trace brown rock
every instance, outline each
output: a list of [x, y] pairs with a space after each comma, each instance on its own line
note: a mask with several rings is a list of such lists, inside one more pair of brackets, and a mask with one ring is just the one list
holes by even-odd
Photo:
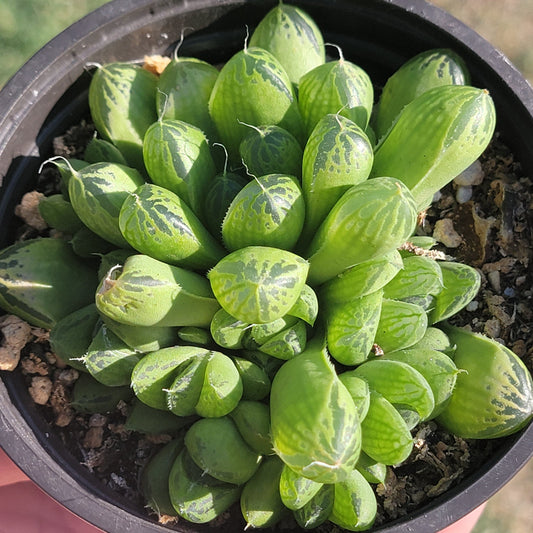
[[22, 349], [32, 338], [31, 327], [25, 321], [14, 315], [6, 315], [0, 318], [0, 330], [3, 336], [3, 340], [0, 346], [0, 370], [13, 371], [17, 366], [20, 359], [20, 353]]
[[37, 191], [32, 191], [25, 194], [22, 198], [21, 203], [15, 207], [15, 214], [25, 222], [29, 226], [39, 231], [42, 231], [48, 227], [41, 215], [38, 208], [40, 201], [45, 195]]
[[438, 220], [435, 224], [433, 235], [434, 238], [448, 248], [457, 248], [462, 244], [463, 240], [461, 236], [454, 227], [453, 221], [448, 218], [443, 218], [445, 219]]
[[454, 178], [454, 183], [459, 186], [468, 186], [479, 185], [482, 183], [485, 176], [483, 168], [480, 161], [476, 160], [466, 169]]
[[101, 425], [97, 427], [90, 427], [86, 433], [84, 438], [82, 444], [84, 448], [89, 449], [100, 448], [102, 445], [104, 429]]
[[21, 366], [23, 373], [28, 374], [37, 374], [43, 376], [48, 376], [49, 372], [49, 367], [47, 361], [43, 361], [39, 356], [32, 352], [26, 357], [21, 360]]
[[64, 384], [56, 380], [54, 384], [50, 398], [50, 402], [55, 416], [55, 425], [59, 427], [65, 427], [69, 425], [74, 418], [75, 413], [71, 406], [68, 394]]
[[97, 413], [90, 415], [89, 423], [89, 427], [103, 427], [106, 425], [107, 421], [107, 417], [101, 414]]
[[153, 73], [153, 74], [160, 75], [166, 67], [170, 62], [170, 58], [159, 55], [152, 55], [150, 56], [145, 56], [144, 59], [143, 68]]
[[29, 390], [30, 395], [35, 403], [41, 405], [45, 405], [48, 401], [50, 397], [52, 390], [53, 385], [51, 379], [47, 377], [41, 376], [36, 376], [32, 378], [31, 383]]
[[501, 332], [501, 323], [497, 318], [487, 320], [484, 327], [484, 331], [486, 335], [493, 339], [498, 338]]
[[79, 377], [79, 371], [75, 369], [69, 367], [69, 368], [62, 369], [57, 372], [56, 380], [66, 386], [72, 386], [76, 382]]

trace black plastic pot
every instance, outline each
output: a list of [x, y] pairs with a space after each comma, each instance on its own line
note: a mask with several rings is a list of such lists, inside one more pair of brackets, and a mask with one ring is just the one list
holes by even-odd
[[[253, 26], [277, 0], [115, 0], [76, 23], [45, 46], [13, 77], [0, 94], [0, 175], [3, 179], [0, 200], [0, 247], [12, 241], [15, 224], [13, 210], [23, 193], [30, 188], [42, 161], [51, 155], [52, 138], [79, 121], [87, 111], [88, 63], [141, 59], [144, 54], [169, 52], [185, 27], [189, 33], [181, 50], [181, 55], [193, 55], [214, 63], [225, 61], [244, 44], [246, 25]], [[327, 41], [341, 45], [346, 57], [366, 69], [376, 83], [381, 83], [398, 66], [416, 53], [432, 47], [452, 47], [466, 60], [476, 86], [488, 88], [496, 103], [498, 116], [497, 128], [527, 173], [533, 176], [533, 90], [504, 56], [470, 29], [446, 13], [420, 0], [298, 0], [299, 4], [319, 23]], [[169, 531], [147, 518], [143, 510], [123, 501], [98, 483], [74, 458], [37, 412], [18, 373], [3, 373], [0, 385], [0, 444], [22, 470], [51, 496], [88, 521], [111, 533]], [[533, 424], [519, 434], [502, 440], [499, 449], [485, 466], [460, 484], [407, 518], [375, 529], [383, 533], [435, 532], [456, 521], [485, 501], [508, 482], [533, 454]], [[177, 528], [181, 532], [212, 530], [182, 523]], [[236, 531], [234, 524], [227, 531]]]

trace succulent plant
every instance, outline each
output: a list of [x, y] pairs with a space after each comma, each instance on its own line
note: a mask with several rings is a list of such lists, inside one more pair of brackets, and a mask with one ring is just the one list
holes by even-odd
[[[370, 529], [377, 513], [373, 484], [384, 483], [388, 467], [404, 462], [414, 450], [413, 430], [428, 419], [460, 437], [483, 439], [511, 435], [533, 419], [533, 380], [523, 361], [501, 344], [447, 323], [476, 296], [482, 275], [473, 267], [433, 254], [434, 239], [417, 234], [419, 211], [427, 206], [436, 192], [482, 152], [494, 132], [494, 105], [487, 91], [470, 86], [465, 64], [450, 50], [427, 50], [399, 69], [385, 84], [377, 110], [373, 110], [373, 84], [364, 69], [345, 59], [325, 61], [323, 38], [317, 25], [301, 9], [280, 3], [257, 25], [248, 45], [219, 69], [197, 58], [174, 58], [159, 78], [135, 65], [114, 63], [97, 68], [90, 86], [89, 105], [99, 136], [91, 141], [82, 160], [55, 159], [62, 183], [39, 207], [50, 228], [67, 234], [18, 242], [0, 252], [0, 306], [35, 325], [50, 329], [50, 345], [59, 357], [82, 372], [73, 389], [72, 406], [83, 413], [109, 412], [122, 400], [131, 405], [125, 428], [150, 434], [164, 432], [173, 439], [148, 461], [141, 477], [141, 488], [149, 508], [196, 523], [210, 522], [238, 502], [248, 527], [266, 528], [291, 515], [304, 530], [329, 522], [349, 531]], [[220, 162], [213, 139], [222, 143], [228, 160]]]

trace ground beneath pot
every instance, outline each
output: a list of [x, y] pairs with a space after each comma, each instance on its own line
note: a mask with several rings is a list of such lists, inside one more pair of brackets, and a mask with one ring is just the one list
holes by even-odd
[[[525, 176], [504, 143], [497, 136], [478, 163], [443, 191], [421, 222], [419, 230], [420, 235], [434, 235], [442, 244], [437, 249], [444, 254], [478, 268], [482, 276], [482, 286], [477, 298], [454, 319], [455, 323], [485, 334], [507, 345], [533, 370], [533, 339], [528, 332], [533, 318], [531, 266], [531, 180]], [[104, 484], [140, 507], [144, 504], [137, 488], [139, 473], [151, 455], [172, 438], [168, 435], [146, 435], [126, 429], [125, 422], [131, 405], [121, 400], [115, 412], [88, 414], [76, 412], [70, 404], [72, 387], [78, 377], [78, 372], [65, 366], [50, 350], [46, 332], [18, 321], [4, 319], [0, 324], [7, 346], [5, 352], [20, 350], [19, 369], [24, 376], [30, 394], [42, 415], [80, 463]], [[454, 486], [485, 463], [497, 450], [502, 441], [471, 441], [458, 438], [441, 431], [433, 421], [414, 430], [416, 445], [410, 458], [402, 465], [389, 471], [386, 483], [376, 487], [379, 509], [377, 525], [403, 516]], [[56, 190], [59, 181], [54, 169], [45, 168], [35, 191], [26, 196], [17, 211], [24, 223], [20, 226], [18, 238], [24, 239], [51, 233], [40, 222], [35, 210], [38, 194], [50, 194]], [[55, 141], [55, 153], [69, 157], [82, 157], [85, 143], [92, 137], [92, 127], [86, 122]], [[290, 529], [294, 523], [286, 521], [279, 529]]]
[[530, 461], [526, 467], [503, 489], [490, 499], [482, 515], [472, 533], [531, 533], [533, 518], [533, 461]]

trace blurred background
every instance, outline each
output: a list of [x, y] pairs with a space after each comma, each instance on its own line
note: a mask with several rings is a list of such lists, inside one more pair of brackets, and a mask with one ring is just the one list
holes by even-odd
[[[0, 0], [0, 88], [18, 68], [49, 40], [72, 23], [109, 0]], [[430, 0], [433, 4], [447, 11], [472, 28], [504, 53], [532, 84], [533, 82], [533, 0]], [[533, 529], [533, 461], [511, 481], [511, 483], [491, 499], [473, 533], [530, 533]]]
[[[0, 0], [0, 87], [35, 52], [58, 33], [90, 11], [108, 2], [110, 0]], [[468, 25], [506, 54], [527, 79], [533, 83], [533, 44], [530, 40], [533, 36], [533, 0], [431, 0], [432, 3], [446, 10]]]
[[110, 0], [0, 0], [0, 88], [14, 74], [26, 60], [51, 39], [68, 26], [89, 12], [108, 2]]

